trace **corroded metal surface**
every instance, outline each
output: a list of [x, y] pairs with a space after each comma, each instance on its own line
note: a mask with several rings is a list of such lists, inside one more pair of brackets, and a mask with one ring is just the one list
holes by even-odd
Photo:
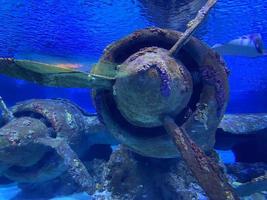
[[119, 111], [129, 122], [137, 126], [144, 127], [153, 127], [162, 125], [161, 117], [167, 113], [173, 116], [179, 114], [188, 103], [191, 97], [193, 85], [190, 73], [189, 72], [182, 63], [168, 55], [168, 51], [164, 49], [155, 47], [151, 47], [143, 49], [132, 55], [118, 67], [118, 74], [119, 74], [113, 87], [114, 98]]
[[[135, 98], [120, 98], [116, 97], [116, 90], [119, 86], [113, 87], [116, 79], [120, 80], [119, 66], [136, 53], [142, 51], [142, 49], [154, 47], [161, 49], [169, 50], [184, 34], [174, 31], [155, 28], [151, 28], [136, 32], [114, 43], [107, 47], [102, 57], [97, 65], [92, 69], [91, 74], [87, 74], [67, 69], [61, 69], [45, 64], [28, 61], [18, 61], [11, 59], [0, 59], [0, 73], [7, 74], [17, 78], [21, 78], [42, 84], [46, 83], [50, 83], [55, 86], [94, 87], [94, 98], [96, 107], [101, 120], [118, 140], [140, 154], [155, 157], [173, 157], [177, 156], [177, 152], [169, 137], [163, 129], [159, 119], [166, 114], [171, 115], [175, 118], [179, 126], [183, 126], [196, 143], [203, 149], [207, 151], [211, 150], [215, 142], [215, 131], [223, 115], [228, 99], [228, 93], [227, 72], [220, 56], [207, 47], [207, 46], [198, 40], [192, 37], [190, 39], [172, 59], [174, 59], [188, 70], [193, 79], [193, 87], [188, 87], [189, 90], [184, 93], [177, 88], [187, 85], [183, 78], [179, 77], [181, 83], [172, 88], [168, 78], [173, 72], [168, 72], [159, 66], [147, 65], [150, 72], [148, 76], [154, 77], [155, 73], [159, 75], [160, 86], [157, 95], [145, 95], [141, 96], [134, 92]], [[159, 95], [174, 97], [179, 96], [179, 98], [172, 98], [176, 102], [158, 102], [163, 98], [156, 98], [154, 106], [146, 106], [152, 108], [152, 112], [148, 112], [150, 119], [144, 122], [147, 116], [145, 112], [146, 104], [145, 99], [151, 99]], [[128, 103], [134, 99], [139, 103], [133, 104], [133, 109], [128, 110]], [[53, 125], [58, 126], [55, 118], [51, 115], [47, 116], [51, 121]], [[167, 106], [159, 112], [154, 112], [162, 104]], [[189, 80], [187, 73], [181, 72], [185, 76], [185, 80]], [[137, 114], [133, 115], [131, 114], [137, 109]], [[68, 124], [66, 131], [71, 128]], [[147, 91], [154, 91], [152, 87]], [[179, 90], [180, 95], [174, 93]], [[120, 106], [125, 102], [127, 106]], [[161, 150], [166, 148], [166, 152]], [[153, 131], [153, 137], [150, 136]], [[156, 131], [156, 126], [159, 126]]]
[[[0, 73], [6, 75], [13, 77], [30, 81], [44, 85], [48, 86], [75, 87], [89, 87], [90, 85], [88, 79], [88, 75], [85, 73], [76, 71], [72, 69], [64, 68], [60, 68], [53, 65], [36, 62], [32, 61], [24, 60], [16, 60], [12, 58], [0, 58]], [[66, 81], [67, 78], [70, 81]]]
[[186, 30], [183, 34], [170, 50], [170, 54], [175, 56], [176, 55], [178, 54], [180, 49], [187, 43], [190, 38], [190, 37], [197, 29], [204, 20], [208, 14], [209, 12], [213, 7], [216, 4], [217, 0], [208, 0], [204, 6], [199, 10], [197, 16], [187, 24], [188, 28]]
[[[82, 119], [86, 117], [84, 111], [70, 102], [66, 100], [28, 100], [30, 101], [25, 101], [16, 105], [12, 109], [14, 115], [18, 117], [23, 116], [30, 116], [42, 118], [49, 128], [51, 128], [52, 133], [50, 136], [53, 138], [59, 137], [60, 138], [65, 138], [69, 141], [71, 141], [71, 146], [76, 152], [80, 152], [86, 145], [84, 140], [85, 136], [84, 130], [88, 128], [85, 123], [86, 121]], [[88, 126], [93, 128], [88, 132], [93, 133], [100, 130], [97, 129], [102, 127], [98, 127]]]
[[[112, 135], [132, 150], [144, 156], [163, 158], [181, 157], [184, 161], [210, 199], [227, 200], [239, 199], [217, 164], [211, 161], [205, 153], [211, 153], [215, 142], [215, 132], [223, 116], [228, 99], [228, 90], [227, 71], [225, 65], [220, 56], [195, 38], [190, 37], [216, 2], [216, 0], [208, 0], [204, 7], [199, 11], [196, 18], [188, 23], [187, 30], [183, 33], [155, 28], [138, 31], [114, 43], [107, 48], [99, 62], [92, 70], [90, 75], [82, 72], [56, 68], [56, 67], [29, 61], [19, 61], [12, 59], [0, 59], [0, 73], [47, 85], [69, 87], [92, 87], [96, 108], [101, 118]], [[3, 161], [2, 173], [10, 178], [28, 181], [27, 177], [33, 178], [34, 173], [39, 175], [38, 181], [46, 178], [47, 170], [52, 174], [49, 178], [53, 177], [56, 168], [57, 177], [60, 173], [67, 171], [78, 185], [90, 194], [93, 193], [95, 185], [89, 173], [79, 157], [84, 155], [88, 141], [85, 134], [87, 122], [83, 117], [84, 113], [78, 108], [67, 102], [58, 110], [52, 105], [46, 105], [41, 102], [28, 102], [25, 107], [15, 107], [13, 112], [14, 118], [8, 120], [2, 129], [2, 137], [0, 141], [3, 148], [2, 163]], [[20, 154], [11, 159], [7, 155], [13, 151], [21, 151], [25, 157], [26, 163], [20, 159]], [[47, 167], [51, 161], [47, 163], [47, 157], [62, 161], [51, 168]], [[32, 159], [28, 153], [28, 148], [36, 148]], [[27, 123], [27, 119], [43, 123], [38, 127], [34, 127], [37, 123]], [[17, 125], [18, 129], [25, 128], [18, 134], [11, 131]], [[33, 130], [24, 126], [33, 126]]]
[[10, 165], [29, 166], [39, 161], [39, 159], [43, 156], [46, 151], [46, 149], [42, 146], [33, 143], [38, 137], [44, 137], [49, 134], [49, 131], [45, 125], [39, 120], [28, 117], [23, 117], [16, 120], [11, 121], [0, 129], [0, 161]]
[[219, 166], [215, 161], [210, 159], [189, 137], [183, 128], [179, 128], [174, 121], [174, 120], [167, 116], [164, 120], [165, 127], [167, 131], [171, 136], [178, 149], [181, 154], [181, 156], [188, 167], [192, 172], [194, 176], [197, 180], [199, 184], [203, 189], [208, 197], [212, 200], [234, 200], [234, 199], [238, 200], [239, 198], [229, 183], [225, 175], [221, 170]]
[[[193, 36], [181, 50], [176, 58], [180, 60], [192, 75], [194, 84], [193, 93], [188, 104], [180, 114], [176, 116], [176, 121], [185, 128], [189, 135], [200, 147], [206, 151], [211, 150], [215, 142], [215, 131], [222, 117], [225, 110], [228, 98], [228, 92], [227, 71], [224, 63], [219, 55], [214, 52]], [[148, 156], [157, 157], [174, 157], [179, 156], [179, 152], [175, 148], [171, 140], [164, 130], [160, 127], [156, 129], [150, 128], [141, 128], [133, 125], [125, 120], [116, 106], [112, 92], [105, 90], [94, 90], [93, 95], [96, 107], [99, 114], [109, 130], [121, 143], [125, 144], [138, 153]], [[105, 75], [106, 73], [113, 74], [115, 77], [117, 73], [117, 66], [123, 63], [129, 57], [143, 48], [154, 46], [166, 49], [170, 49], [173, 45], [181, 36], [180, 32], [155, 28], [151, 28], [138, 31], [112, 44], [105, 49], [104, 54], [97, 65], [93, 68], [92, 73]], [[114, 63], [111, 65], [105, 65], [105, 63]], [[153, 137], [148, 137], [151, 133], [153, 133]]]
[[[2, 136], [6, 136], [8, 142], [4, 142], [7, 140], [0, 140], [1, 141], [7, 144], [7, 146], [2, 145], [0, 155], [1, 165], [0, 165], [2, 174], [11, 179], [23, 183], [28, 182], [37, 184], [44, 181], [51, 181], [60, 176], [67, 173], [70, 179], [73, 174], [69, 173], [64, 160], [59, 154], [68, 155], [69, 148], [63, 148], [66, 143], [58, 150], [58, 154], [52, 153], [53, 149], [51, 147], [43, 145], [41, 146], [32, 144], [37, 140], [44, 137], [46, 135], [54, 135], [52, 126], [47, 124], [48, 119], [50, 118], [46, 111], [50, 112], [54, 111], [62, 113], [56, 117], [62, 126], [66, 125], [65, 129], [70, 126], [64, 123], [70, 122], [70, 120], [61, 119], [61, 116], [66, 119], [70, 117], [65, 113], [80, 115], [75, 119], [80, 119], [80, 126], [85, 128], [73, 129], [73, 131], [77, 130], [82, 132], [83, 139], [87, 141], [88, 147], [92, 144], [99, 143], [116, 144], [113, 138], [110, 138], [110, 135], [94, 114], [87, 114], [78, 107], [70, 102], [65, 100], [30, 100], [19, 103], [12, 109], [15, 117], [15, 121], [11, 121], [1, 128], [0, 132]], [[199, 109], [198, 117], [204, 119], [203, 115], [207, 107], [203, 107]], [[252, 186], [251, 192], [255, 189], [255, 184], [250, 184], [238, 188], [240, 189]], [[74, 138], [65, 134], [60, 134], [59, 130], [59, 138], [64, 138], [65, 135], [69, 139]], [[238, 115], [235, 116], [230, 116], [234, 119], [231, 123], [235, 124], [236, 119], [238, 123]], [[80, 188], [77, 190], [82, 190], [91, 191], [92, 187], [86, 188]], [[242, 138], [247, 133], [241, 134], [239, 133], [235, 136]], [[114, 188], [115, 191], [120, 188], [116, 182], [111, 182], [119, 188]], [[44, 153], [48, 151], [53, 156], [46, 156]], [[69, 162], [77, 160], [77, 157], [67, 156], [74, 159]], [[73, 170], [69, 169], [75, 174], [79, 167]], [[172, 195], [186, 195], [181, 193], [176, 193]], [[81, 173], [77, 172], [77, 173], [82, 175], [81, 181], [85, 176]], [[256, 184], [264, 184], [264, 182], [260, 181]], [[11, 150], [15, 156], [10, 156]], [[57, 146], [56, 139], [53, 146]], [[113, 177], [115, 181], [120, 178]], [[170, 190], [167, 186], [164, 190]], [[59, 124], [53, 127], [60, 127]], [[73, 143], [73, 148], [75, 148], [75, 143]], [[257, 135], [256, 131], [253, 135]], [[63, 141], [59, 141], [58, 145]], [[251, 152], [255, 152], [252, 148]], [[115, 167], [112, 169], [116, 171]], [[253, 117], [256, 118], [257, 114]], [[257, 118], [260, 119], [261, 115]]]
[[[103, 135], [106, 131], [103, 125], [97, 120], [97, 116], [88, 114], [77, 106], [65, 100], [29, 100], [18, 104], [11, 109], [14, 118], [6, 123], [0, 130], [0, 141], [1, 147], [0, 151], [1, 171], [2, 174], [12, 180], [24, 183], [32, 183], [41, 182], [54, 179], [67, 171], [75, 182], [85, 191], [89, 193], [93, 193], [94, 185], [93, 180], [82, 162], [81, 163], [80, 157], [84, 156], [92, 143], [97, 139], [101, 139], [101, 136], [94, 138], [95, 134]], [[92, 134], [92, 139], [87, 138]], [[100, 143], [108, 140], [99, 141]], [[107, 142], [112, 142], [112, 138], [111, 140]]]

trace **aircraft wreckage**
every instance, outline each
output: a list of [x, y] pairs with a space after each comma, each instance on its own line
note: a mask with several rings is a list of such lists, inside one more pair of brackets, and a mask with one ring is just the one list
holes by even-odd
[[[149, 193], [146, 186], [150, 184], [142, 179], [142, 171], [133, 160], [143, 163], [138, 156], [154, 159], [165, 159], [174, 169], [165, 169], [168, 173], [172, 170], [180, 171], [178, 165], [183, 164], [192, 178], [191, 183], [195, 182], [207, 197], [214, 200], [239, 199], [242, 194], [231, 185], [219, 163], [217, 156], [213, 149], [216, 141], [217, 148], [230, 149], [237, 146], [243, 140], [242, 136], [249, 132], [256, 132], [265, 128], [265, 124], [252, 130], [241, 123], [243, 119], [248, 121], [258, 119], [253, 116], [238, 117], [234, 116], [225, 116], [225, 120], [221, 124], [221, 128], [217, 129], [224, 115], [229, 96], [228, 81], [228, 70], [220, 55], [199, 40], [191, 36], [204, 19], [216, 1], [210, 0], [198, 13], [197, 17], [188, 24], [188, 28], [184, 33], [157, 28], [149, 28], [135, 32], [118, 41], [113, 43], [106, 48], [98, 63], [94, 66], [89, 74], [71, 69], [57, 67], [37, 62], [4, 58], [0, 59], [0, 73], [22, 79], [49, 86], [68, 87], [92, 88], [92, 97], [96, 107], [97, 115], [87, 114], [80, 108], [70, 102], [62, 100], [32, 100], [20, 103], [9, 110], [1, 100], [1, 106], [4, 114], [0, 135], [0, 153], [1, 171], [3, 175], [11, 180], [21, 183], [40, 183], [56, 179], [66, 172], [82, 192], [86, 191], [89, 195], [106, 187], [96, 182], [96, 178], [89, 171], [83, 160], [91, 144], [123, 144], [127, 149], [123, 148], [110, 159], [108, 166], [109, 170], [102, 170], [108, 175], [110, 189], [113, 193], [112, 199], [135, 199], [128, 196], [120, 196], [118, 191], [126, 192], [122, 179], [128, 184], [128, 189], [135, 188], [131, 184], [139, 185], [145, 192], [130, 194], [142, 195], [134, 198], [141, 199]], [[170, 197], [166, 194], [161, 199], [177, 199], [179, 194]], [[157, 185], [150, 183], [152, 188], [162, 187], [159, 180]], [[133, 174], [129, 173], [131, 166], [137, 166]], [[156, 179], [156, 175], [160, 171], [156, 170], [150, 177]], [[152, 161], [151, 167], [157, 169], [157, 165]], [[179, 188], [174, 180], [173, 190]], [[232, 141], [224, 144], [219, 139], [227, 141]], [[140, 178], [133, 178], [138, 174]], [[241, 187], [246, 187], [245, 182]], [[264, 177], [260, 180], [266, 181]], [[170, 181], [170, 177], [165, 179]]]

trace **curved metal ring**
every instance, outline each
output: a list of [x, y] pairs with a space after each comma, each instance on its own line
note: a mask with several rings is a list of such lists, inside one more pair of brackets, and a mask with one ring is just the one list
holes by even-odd
[[[190, 72], [194, 81], [193, 95], [187, 107], [175, 119], [178, 125], [184, 127], [190, 136], [204, 151], [208, 151], [213, 148], [215, 141], [215, 132], [219, 123], [223, 116], [228, 100], [228, 88], [227, 71], [225, 65], [220, 56], [203, 43], [195, 38], [193, 36], [189, 41], [180, 51], [177, 57], [187, 68]], [[93, 91], [93, 97], [97, 111], [110, 132], [122, 143], [126, 145], [134, 151], [145, 156], [164, 158], [178, 157], [179, 155], [169, 136], [162, 127], [152, 128], [143, 128], [134, 126], [124, 119], [117, 108], [112, 96], [112, 92], [98, 89]], [[104, 53], [99, 62], [92, 70], [93, 73], [101, 74], [107, 71], [116, 71], [116, 66], [126, 60], [129, 56], [143, 48], [155, 46], [169, 50], [177, 40], [181, 37], [182, 33], [174, 31], [155, 28], [150, 28], [135, 32], [124, 38], [112, 44], [105, 49]], [[105, 63], [113, 63], [111, 66]]]

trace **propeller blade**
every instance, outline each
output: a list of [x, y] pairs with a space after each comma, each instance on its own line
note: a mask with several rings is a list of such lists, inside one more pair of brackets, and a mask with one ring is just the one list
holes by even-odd
[[111, 80], [104, 77], [97, 77], [91, 76], [87, 73], [75, 70], [75, 69], [66, 68], [58, 67], [55, 65], [46, 64], [32, 61], [24, 60], [17, 60], [9, 58], [0, 58], [0, 74], [2, 74], [16, 78], [29, 81], [43, 85], [48, 86], [58, 87], [77, 88], [108, 88], [106, 89], [112, 88], [113, 84]]
[[176, 56], [181, 48], [187, 43], [190, 38], [190, 37], [196, 30], [199, 27], [215, 4], [216, 4], [217, 0], [208, 0], [206, 4], [199, 10], [197, 16], [187, 24], [188, 28], [186, 30], [180, 38], [169, 51], [169, 55], [171, 55]]
[[163, 121], [164, 126], [166, 130], [171, 137], [182, 157], [188, 167], [192, 172], [199, 184], [203, 189], [206, 193], [209, 199], [215, 200], [226, 200], [224, 199], [238, 200], [239, 198], [235, 193], [233, 189], [228, 182], [225, 176], [218, 165], [208, 157], [205, 154], [190, 138], [186, 132], [182, 127], [178, 127], [175, 122], [171, 117], [166, 116]]

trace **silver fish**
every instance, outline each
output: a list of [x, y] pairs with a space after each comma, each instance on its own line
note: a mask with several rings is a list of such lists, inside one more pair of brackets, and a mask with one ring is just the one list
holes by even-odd
[[267, 52], [264, 48], [263, 42], [261, 34], [257, 33], [253, 34], [247, 35], [242, 36], [237, 39], [231, 40], [230, 42], [223, 44], [216, 44], [211, 48], [221, 55], [228, 55], [239, 56], [252, 57], [267, 56]]

